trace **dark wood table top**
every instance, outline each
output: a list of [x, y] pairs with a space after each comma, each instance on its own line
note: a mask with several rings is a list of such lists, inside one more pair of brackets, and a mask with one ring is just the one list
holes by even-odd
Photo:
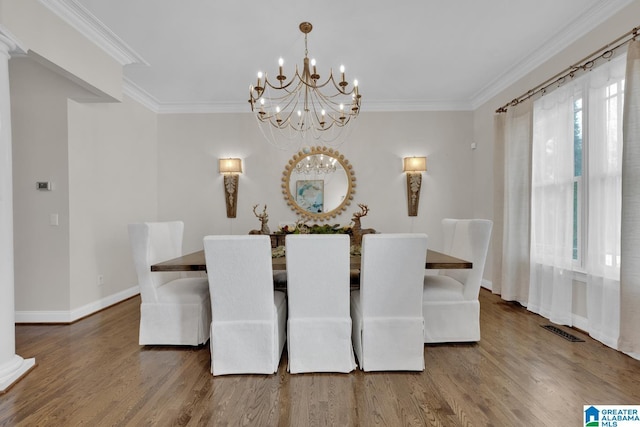
[[[166, 261], [152, 265], [150, 270], [160, 272], [165, 271], [206, 271], [206, 264], [204, 250], [191, 253]], [[468, 269], [472, 268], [472, 262], [464, 260], [439, 252], [429, 249], [427, 253], [425, 267], [427, 269]], [[286, 270], [286, 257], [280, 257], [278, 258], [272, 258], [273, 266], [273, 270]], [[361, 260], [360, 256], [351, 256], [351, 269], [358, 270], [360, 269]]]

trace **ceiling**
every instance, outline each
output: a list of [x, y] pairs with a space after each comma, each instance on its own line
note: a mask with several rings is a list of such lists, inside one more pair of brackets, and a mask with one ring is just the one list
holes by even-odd
[[375, 0], [326, 0], [322, 2], [303, 0], [265, 0], [258, 2], [235, 0], [39, 0], [103, 47], [124, 65], [125, 92], [157, 112], [249, 112], [248, 89], [259, 70], [275, 76], [279, 56], [285, 59], [285, 74], [292, 75], [294, 66], [301, 67], [304, 54], [304, 36], [298, 28], [299, 22], [310, 21], [314, 27], [308, 38], [309, 57], [317, 60], [319, 73], [326, 78], [329, 67], [336, 71], [344, 63], [348, 80], [358, 79], [362, 98], [362, 111], [465, 110], [474, 109], [622, 8], [633, 0], [419, 0], [394, 2]]

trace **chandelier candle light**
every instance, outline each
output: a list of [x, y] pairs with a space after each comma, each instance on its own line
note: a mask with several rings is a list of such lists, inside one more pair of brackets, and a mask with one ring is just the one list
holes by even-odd
[[308, 137], [328, 143], [336, 142], [349, 123], [358, 116], [360, 110], [361, 96], [359, 92], [357, 79], [353, 81], [353, 87], [349, 90], [349, 84], [345, 78], [345, 67], [340, 65], [340, 76], [337, 82], [331, 69], [328, 78], [323, 82], [318, 74], [315, 59], [308, 59], [307, 38], [313, 27], [309, 22], [302, 22], [299, 27], [305, 38], [305, 54], [301, 74], [296, 66], [294, 77], [289, 80], [284, 73], [284, 60], [280, 57], [278, 74], [275, 83], [269, 80], [266, 73], [257, 72], [257, 84], [249, 87], [251, 109], [255, 113], [261, 129], [266, 138], [274, 145], [281, 146], [292, 140], [303, 141]]

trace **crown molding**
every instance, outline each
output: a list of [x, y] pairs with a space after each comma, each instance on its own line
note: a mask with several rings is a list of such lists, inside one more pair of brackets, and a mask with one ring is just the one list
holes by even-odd
[[[200, 114], [223, 113], [252, 113], [248, 103], [244, 102], [159, 102], [156, 98], [129, 79], [124, 76], [123, 93], [155, 113], [160, 114]], [[362, 112], [388, 112], [431, 111], [473, 111], [472, 103], [468, 101], [459, 102], [447, 101], [394, 100], [370, 100], [362, 104]]]
[[39, 0], [39, 2], [107, 53], [122, 65], [137, 64], [150, 65], [141, 55], [136, 52], [76, 0]]
[[160, 104], [158, 114], [199, 114], [222, 113], [252, 113], [248, 103], [226, 102], [168, 102]]
[[402, 112], [425, 111], [472, 111], [471, 103], [467, 101], [439, 100], [370, 100], [365, 103], [363, 100], [361, 110], [363, 112]]
[[[226, 113], [252, 113], [248, 103], [228, 102], [165, 102], [161, 103], [156, 99], [131, 81], [125, 78], [123, 93], [157, 114], [203, 114]], [[378, 101], [372, 100], [362, 104], [362, 112], [404, 112], [427, 111], [473, 111], [471, 102], [396, 100]]]
[[[367, 103], [362, 103], [362, 112], [403, 112], [426, 111], [472, 111], [471, 104], [465, 102], [461, 103], [446, 101], [441, 102], [427, 101], [417, 101], [394, 100], [390, 101], [367, 101]], [[176, 102], [164, 103], [157, 105], [156, 113], [163, 114], [190, 114], [213, 113], [252, 113], [248, 103], [242, 103], [209, 102], [201, 103]]]
[[471, 106], [475, 110], [519, 80], [536, 68], [566, 48], [593, 29], [636, 0], [606, 0], [600, 2], [583, 14], [557, 34], [553, 35], [543, 42], [540, 48], [528, 55], [521, 61], [506, 70], [481, 89], [472, 97]]
[[160, 104], [158, 100], [150, 94], [141, 88], [128, 78], [125, 76], [123, 76], [123, 94], [131, 98], [155, 113], [158, 113], [160, 108]]

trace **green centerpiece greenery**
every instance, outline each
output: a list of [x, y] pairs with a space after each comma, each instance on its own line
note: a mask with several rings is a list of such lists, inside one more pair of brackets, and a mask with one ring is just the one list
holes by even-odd
[[337, 224], [332, 225], [328, 224], [317, 224], [309, 225], [305, 223], [296, 223], [294, 227], [290, 227], [287, 225], [280, 227], [276, 233], [279, 234], [347, 234], [352, 235], [351, 226], [341, 226]]
[[[274, 234], [284, 235], [291, 234], [346, 234], [350, 236], [353, 236], [351, 225], [346, 226], [342, 226], [338, 224], [315, 224], [309, 225], [303, 222], [299, 222], [291, 227], [287, 225], [279, 227], [279, 228]], [[285, 246], [279, 246], [273, 249], [273, 257], [281, 257], [285, 255]], [[351, 245], [350, 250], [351, 255], [360, 255], [360, 251], [361, 249], [359, 245]]]

